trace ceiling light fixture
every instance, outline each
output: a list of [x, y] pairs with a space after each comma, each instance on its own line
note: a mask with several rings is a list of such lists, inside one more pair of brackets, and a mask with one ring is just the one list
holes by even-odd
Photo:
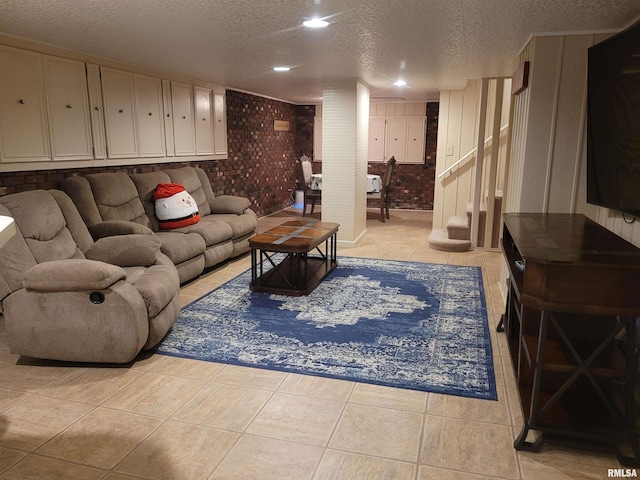
[[303, 22], [303, 26], [310, 28], [323, 28], [328, 26], [329, 22], [323, 19], [319, 18], [314, 18], [310, 20], [308, 20]]
[[284, 66], [277, 66], [272, 68], [274, 69], [272, 70], [279, 72], [285, 72], [290, 70], [290, 67]]
[[403, 80], [396, 80], [398, 81], [394, 82], [394, 85], [399, 86], [403, 86], [407, 85], [407, 82]]

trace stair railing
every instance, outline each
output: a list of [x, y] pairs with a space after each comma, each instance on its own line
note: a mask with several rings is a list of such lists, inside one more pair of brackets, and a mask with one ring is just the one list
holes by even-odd
[[[462, 157], [452, 165], [439, 174], [436, 178], [441, 178], [449, 173], [459, 165], [475, 155], [477, 150], [478, 149], [474, 148]], [[486, 138], [484, 142], [485, 148], [492, 140], [494, 136], [489, 136], [491, 137]], [[507, 124], [500, 128], [500, 133], [501, 135], [508, 129], [509, 125]]]

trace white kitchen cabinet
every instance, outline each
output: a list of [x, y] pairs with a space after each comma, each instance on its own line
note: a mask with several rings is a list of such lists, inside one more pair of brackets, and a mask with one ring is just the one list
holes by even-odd
[[43, 55], [42, 59], [51, 142], [51, 151], [53, 160], [70, 160], [89, 159], [93, 158], [91, 126], [90, 118], [85, 64], [78, 61]]
[[226, 105], [226, 94], [214, 93], [214, 145], [216, 154], [226, 154], [228, 149], [227, 136]]
[[49, 161], [50, 157], [49, 135], [46, 110], [46, 101], [41, 60], [39, 54], [7, 47], [0, 47], [0, 106], [0, 159], [3, 163], [20, 162]]
[[196, 151], [196, 155], [209, 155], [214, 154], [214, 134], [213, 125], [212, 102], [212, 90], [205, 88], [194, 86], [195, 115], [195, 129]]
[[135, 104], [134, 94], [135, 90], [134, 77], [133, 73], [118, 70], [106, 67], [101, 67], [102, 86], [103, 96], [108, 158], [130, 158], [139, 156], [139, 150], [137, 140]]
[[381, 117], [371, 117], [369, 123], [368, 160], [372, 162], [383, 162], [385, 158], [385, 118]]
[[176, 82], [171, 82], [172, 99], [174, 138], [174, 147], [176, 156], [187, 156], [196, 154], [194, 119], [193, 94], [192, 86]]
[[100, 69], [98, 65], [90, 64], [86, 64], [88, 93], [89, 99], [89, 112], [91, 123], [93, 146], [93, 150], [94, 158], [98, 159], [102, 159], [106, 158], [106, 143], [104, 119], [104, 110], [102, 96], [102, 88], [100, 76]]
[[134, 78], [136, 109], [137, 134], [138, 140], [139, 153], [141, 157], [163, 157], [165, 153], [164, 124], [163, 114], [162, 85], [161, 80], [158, 78], [135, 74]]

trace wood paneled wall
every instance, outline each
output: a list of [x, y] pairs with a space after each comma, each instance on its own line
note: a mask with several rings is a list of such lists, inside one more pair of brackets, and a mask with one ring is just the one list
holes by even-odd
[[615, 233], [634, 244], [640, 247], [640, 226], [637, 222], [629, 223], [617, 212], [586, 203], [586, 106], [587, 84], [587, 55], [589, 47], [609, 37], [609, 34], [534, 37], [520, 55], [521, 62], [531, 61], [529, 87], [514, 98], [514, 114], [510, 172], [506, 205], [507, 211], [517, 211], [583, 213]]

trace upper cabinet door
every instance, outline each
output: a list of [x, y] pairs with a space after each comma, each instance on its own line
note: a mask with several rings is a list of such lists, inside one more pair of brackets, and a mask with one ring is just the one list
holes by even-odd
[[108, 153], [108, 158], [127, 158], [139, 156], [136, 131], [136, 118], [134, 108], [134, 77], [133, 73], [113, 69], [106, 67], [101, 67], [102, 84]]
[[49, 133], [47, 123], [44, 85], [40, 55], [31, 52], [5, 47], [0, 47], [0, 160], [8, 163], [13, 162], [50, 161]]
[[408, 163], [424, 163], [424, 157], [426, 138], [426, 119], [423, 117], [419, 117], [415, 118], [406, 118], [406, 156], [405, 161]]
[[86, 73], [85, 64], [77, 61], [48, 56], [42, 57], [46, 90], [53, 160], [66, 160], [89, 159], [93, 158]]
[[384, 139], [385, 131], [385, 118], [381, 117], [371, 117], [369, 121], [369, 131], [368, 154], [368, 161], [375, 162], [383, 162], [385, 153], [385, 143]]
[[163, 113], [162, 88], [162, 84], [159, 78], [145, 76], [136, 74], [134, 76], [138, 141], [140, 157], [164, 157], [165, 153], [164, 124]]
[[405, 118], [397, 118], [392, 117], [387, 118], [386, 131], [386, 149], [388, 158], [394, 156], [397, 162], [403, 162], [405, 159]]
[[163, 114], [165, 131], [166, 153], [167, 156], [174, 156], [174, 142], [173, 119], [173, 111], [171, 97], [171, 85], [169, 80], [162, 80], [163, 106]]
[[210, 155], [214, 153], [214, 140], [212, 106], [212, 90], [196, 86], [194, 88], [195, 110], [196, 110], [195, 119], [196, 155]]
[[214, 132], [215, 154], [226, 154], [228, 149], [227, 136], [226, 105], [226, 94], [214, 93]]
[[100, 70], [98, 65], [90, 64], [86, 64], [89, 101], [89, 109], [91, 124], [93, 143], [93, 150], [94, 158], [103, 160], [106, 156], [106, 144], [104, 118], [104, 110], [102, 98], [102, 89], [100, 75]]
[[174, 119], [174, 147], [176, 156], [196, 155], [194, 124], [194, 113], [192, 89], [191, 85], [171, 82], [172, 96], [172, 103]]

